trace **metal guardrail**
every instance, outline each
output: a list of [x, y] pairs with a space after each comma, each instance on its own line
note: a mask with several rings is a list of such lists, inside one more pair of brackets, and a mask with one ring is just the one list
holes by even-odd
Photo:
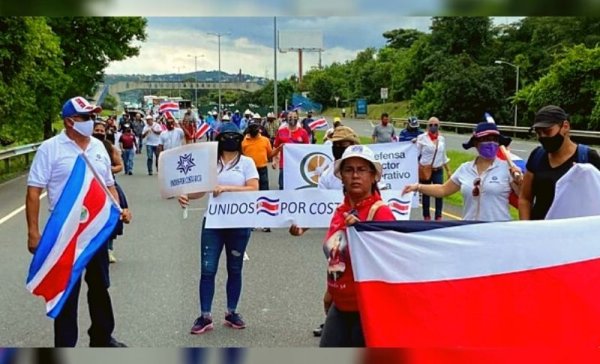
[[[444, 121], [440, 121], [440, 125], [445, 128], [454, 129], [457, 131], [460, 129], [471, 131], [475, 128], [475, 124], [469, 123], [464, 123]], [[498, 124], [498, 129], [505, 132], [509, 133], [518, 134], [530, 134], [530, 128], [521, 126], [502, 125]], [[574, 130], [570, 130], [570, 136], [578, 137], [593, 138], [600, 139], [600, 131]], [[407, 122], [407, 119], [401, 118], [392, 118], [394, 125], [399, 126], [404, 125], [399, 123]], [[426, 124], [428, 120], [418, 120], [422, 124]]]
[[41, 143], [35, 143], [4, 150], [0, 150], [0, 161], [4, 161], [5, 167], [4, 173], [8, 173], [10, 170], [10, 159], [18, 156], [25, 155], [26, 164], [29, 165], [30, 160], [29, 155], [37, 150]]

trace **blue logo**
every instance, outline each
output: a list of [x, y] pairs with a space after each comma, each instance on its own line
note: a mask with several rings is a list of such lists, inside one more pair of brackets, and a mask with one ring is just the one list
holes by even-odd
[[179, 155], [179, 159], [177, 169], [178, 170], [186, 175], [193, 169], [191, 168], [196, 166], [194, 162], [194, 160], [191, 153], [180, 156]]

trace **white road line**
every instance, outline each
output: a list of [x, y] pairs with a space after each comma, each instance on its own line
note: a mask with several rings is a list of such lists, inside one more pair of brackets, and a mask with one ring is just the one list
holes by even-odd
[[[22, 205], [22, 206], [16, 209], [1, 219], [0, 220], [0, 225], [1, 225], [10, 219], [18, 214], [22, 211], [25, 210], [25, 205]], [[40, 196], [39, 198], [40, 200], [47, 196], [47, 192], [43, 192]]]

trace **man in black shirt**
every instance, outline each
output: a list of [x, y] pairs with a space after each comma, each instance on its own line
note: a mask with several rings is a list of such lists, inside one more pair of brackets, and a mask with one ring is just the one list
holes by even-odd
[[524, 176], [519, 199], [519, 216], [521, 220], [537, 220], [544, 219], [554, 200], [556, 183], [575, 163], [590, 163], [600, 170], [600, 157], [597, 151], [585, 146], [574, 143], [569, 137], [570, 125], [569, 117], [561, 107], [549, 105], [542, 108], [536, 113], [532, 127], [538, 137], [541, 147], [537, 147], [530, 155], [526, 165], [527, 171]]

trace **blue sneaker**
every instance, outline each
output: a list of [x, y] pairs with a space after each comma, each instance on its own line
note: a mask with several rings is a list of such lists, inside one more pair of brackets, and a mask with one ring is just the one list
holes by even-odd
[[244, 329], [246, 326], [245, 322], [242, 319], [241, 315], [235, 312], [226, 313], [224, 325], [235, 329]]
[[213, 323], [211, 318], [209, 317], [200, 316], [195, 320], [194, 324], [191, 329], [190, 333], [193, 334], [198, 335], [210, 330], [212, 330], [214, 327]]

